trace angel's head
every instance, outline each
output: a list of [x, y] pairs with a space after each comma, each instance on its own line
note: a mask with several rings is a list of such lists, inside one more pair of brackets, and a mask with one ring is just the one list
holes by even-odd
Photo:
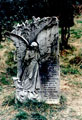
[[38, 43], [37, 42], [33, 42], [32, 41], [31, 46], [34, 50], [36, 50], [40, 47], [38, 47]]

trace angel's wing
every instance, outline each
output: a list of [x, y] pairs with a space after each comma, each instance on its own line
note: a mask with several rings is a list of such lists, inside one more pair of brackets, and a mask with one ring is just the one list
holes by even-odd
[[58, 37], [58, 26], [53, 26], [53, 27], [45, 29], [42, 30], [38, 35], [36, 40], [39, 45], [39, 48], [40, 54], [42, 57], [42, 58], [46, 59], [48, 56], [49, 55], [53, 52], [54, 54], [56, 52], [56, 48], [53, 46], [57, 46], [54, 44], [56, 44]]
[[15, 46], [16, 46], [17, 52], [17, 63], [18, 61], [17, 66], [17, 76], [20, 80], [21, 79], [21, 75], [23, 70], [24, 64], [24, 62], [23, 62], [26, 52], [27, 47], [29, 47], [29, 43], [28, 42], [25, 38], [21, 37], [20, 36], [13, 33], [7, 32], [4, 34], [8, 37], [13, 41]]

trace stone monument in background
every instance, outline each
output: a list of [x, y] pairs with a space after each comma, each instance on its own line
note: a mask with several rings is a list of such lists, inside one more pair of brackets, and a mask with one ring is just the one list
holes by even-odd
[[23, 103], [24, 102], [28, 99], [34, 100], [35, 99], [39, 101], [44, 101], [49, 104], [54, 104], [59, 103], [59, 98], [60, 88], [59, 90], [60, 83], [60, 79], [59, 60], [59, 43], [58, 36], [59, 38], [58, 29], [58, 19], [55, 17], [53, 17], [35, 18], [33, 15], [32, 20], [26, 20], [25, 23], [19, 24], [17, 24], [12, 32], [6, 32], [6, 36], [10, 38], [13, 41], [17, 51], [17, 76], [13, 78], [15, 84], [16, 90], [16, 99]]

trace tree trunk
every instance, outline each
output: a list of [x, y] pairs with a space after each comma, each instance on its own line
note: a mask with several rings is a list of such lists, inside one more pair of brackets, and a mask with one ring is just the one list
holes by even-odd
[[62, 27], [61, 30], [61, 47], [60, 45], [61, 49], [63, 49], [68, 47], [68, 40], [70, 36], [70, 27]]

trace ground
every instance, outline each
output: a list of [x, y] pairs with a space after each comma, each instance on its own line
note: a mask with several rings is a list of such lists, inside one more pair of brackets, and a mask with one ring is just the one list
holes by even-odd
[[[44, 103], [37, 103], [37, 101], [33, 102], [32, 101], [28, 101], [25, 105], [20, 104], [20, 103], [15, 104], [14, 100], [14, 96], [15, 88], [13, 85], [12, 77], [13, 75], [12, 69], [14, 69], [14, 67], [15, 63], [13, 63], [12, 56], [13, 56], [13, 52], [11, 52], [14, 48], [13, 43], [9, 41], [11, 40], [6, 39], [6, 41], [2, 42], [0, 46], [0, 89], [0, 120], [82, 120], [82, 46], [82, 16], [79, 16], [75, 17], [75, 24], [72, 28], [71, 26], [71, 36], [69, 40], [69, 49], [65, 49], [61, 52], [60, 50], [60, 73], [61, 71], [60, 79], [61, 77], [60, 84], [61, 95], [60, 104], [58, 105], [48, 105]], [[10, 73], [12, 73], [12, 76], [11, 75]]]

